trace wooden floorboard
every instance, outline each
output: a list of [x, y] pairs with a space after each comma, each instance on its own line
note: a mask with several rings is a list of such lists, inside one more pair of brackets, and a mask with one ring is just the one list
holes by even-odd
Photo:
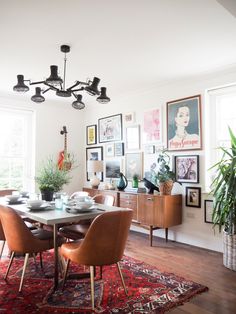
[[230, 270], [224, 267], [222, 253], [216, 252], [187, 245], [171, 241], [166, 243], [164, 239], [155, 237], [153, 243], [153, 247], [149, 246], [148, 236], [137, 232], [131, 231], [127, 243], [125, 254], [129, 256], [143, 261], [158, 268], [163, 271], [170, 272], [185, 278], [199, 283], [208, 287], [209, 291], [196, 296], [186, 303], [170, 311], [171, 313], [176, 314], [232, 314], [236, 313], [236, 272]]

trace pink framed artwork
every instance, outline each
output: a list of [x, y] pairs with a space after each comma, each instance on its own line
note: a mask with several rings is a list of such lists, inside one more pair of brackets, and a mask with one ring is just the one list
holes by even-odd
[[144, 112], [144, 116], [143, 133], [143, 141], [144, 143], [157, 142], [161, 142], [161, 135], [162, 137], [161, 130], [161, 108], [157, 108], [155, 109], [154, 109]]

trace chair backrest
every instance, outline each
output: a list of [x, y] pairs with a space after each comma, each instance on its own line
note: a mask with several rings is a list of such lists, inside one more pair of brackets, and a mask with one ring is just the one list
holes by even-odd
[[[1, 189], [0, 192], [0, 197], [1, 197], [12, 194], [13, 191], [17, 191], [14, 189]], [[1, 222], [0, 220], [0, 241], [5, 241], [5, 237]]]
[[115, 202], [115, 197], [111, 195], [108, 195], [98, 194], [93, 197], [93, 198], [96, 203], [100, 204], [104, 204], [108, 206], [113, 206]]
[[77, 191], [73, 193], [72, 194], [70, 197], [70, 198], [74, 198], [82, 196], [87, 196], [90, 194], [88, 192], [82, 191]]
[[16, 189], [3, 189], [1, 190], [0, 191], [0, 197], [6, 196], [7, 195], [11, 195], [13, 191], [16, 191]]
[[25, 224], [21, 217], [12, 209], [8, 207], [4, 206], [0, 206], [0, 219], [1, 223], [7, 243], [10, 251], [21, 252], [31, 252], [34, 247], [36, 244], [35, 240], [34, 242], [34, 237], [30, 231]]
[[123, 255], [131, 223], [133, 212], [133, 210], [129, 209], [120, 210], [103, 213], [95, 218], [90, 226], [82, 243], [79, 248], [79, 255], [78, 257], [81, 264], [93, 266], [109, 265], [120, 261]]

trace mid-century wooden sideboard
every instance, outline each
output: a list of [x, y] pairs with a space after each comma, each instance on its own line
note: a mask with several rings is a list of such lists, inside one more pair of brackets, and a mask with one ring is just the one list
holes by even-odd
[[95, 196], [96, 194], [111, 195], [115, 196], [115, 206], [126, 208], [130, 208], [134, 210], [133, 219], [133, 224], [137, 225], [144, 228], [148, 228], [150, 233], [150, 246], [152, 246], [153, 238], [153, 230], [160, 229], [165, 229], [165, 237], [168, 242], [168, 228], [172, 226], [178, 225], [182, 223], [182, 195], [162, 195], [139, 193], [132, 193], [114, 190], [103, 190], [88, 188], [86, 187], [82, 189], [88, 192], [90, 196]]

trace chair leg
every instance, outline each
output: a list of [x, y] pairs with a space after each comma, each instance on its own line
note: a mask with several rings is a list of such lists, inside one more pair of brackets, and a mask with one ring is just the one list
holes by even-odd
[[91, 296], [92, 310], [93, 310], [95, 309], [94, 304], [94, 266], [90, 266], [90, 272], [91, 288]]
[[43, 269], [43, 265], [42, 252], [39, 253], [40, 261], [40, 265], [41, 269]]
[[123, 287], [125, 291], [125, 294], [128, 295], [128, 292], [126, 287], [125, 284], [123, 276], [121, 270], [119, 263], [119, 262], [116, 263], [119, 273], [122, 283]]
[[4, 277], [4, 280], [6, 280], [11, 267], [13, 260], [15, 256], [15, 252], [12, 252], [11, 255], [10, 259], [6, 273]]
[[29, 257], [29, 253], [26, 253], [25, 256], [23, 269], [21, 279], [19, 288], [19, 292], [21, 292], [24, 278], [25, 273]]
[[0, 255], [0, 259], [1, 259], [3, 252], [5, 244], [6, 241], [4, 240], [3, 239], [2, 244]]
[[62, 289], [63, 291], [64, 287], [67, 275], [69, 267], [70, 262], [69, 258], [66, 263], [66, 266], [64, 272], [63, 280], [62, 285]]

